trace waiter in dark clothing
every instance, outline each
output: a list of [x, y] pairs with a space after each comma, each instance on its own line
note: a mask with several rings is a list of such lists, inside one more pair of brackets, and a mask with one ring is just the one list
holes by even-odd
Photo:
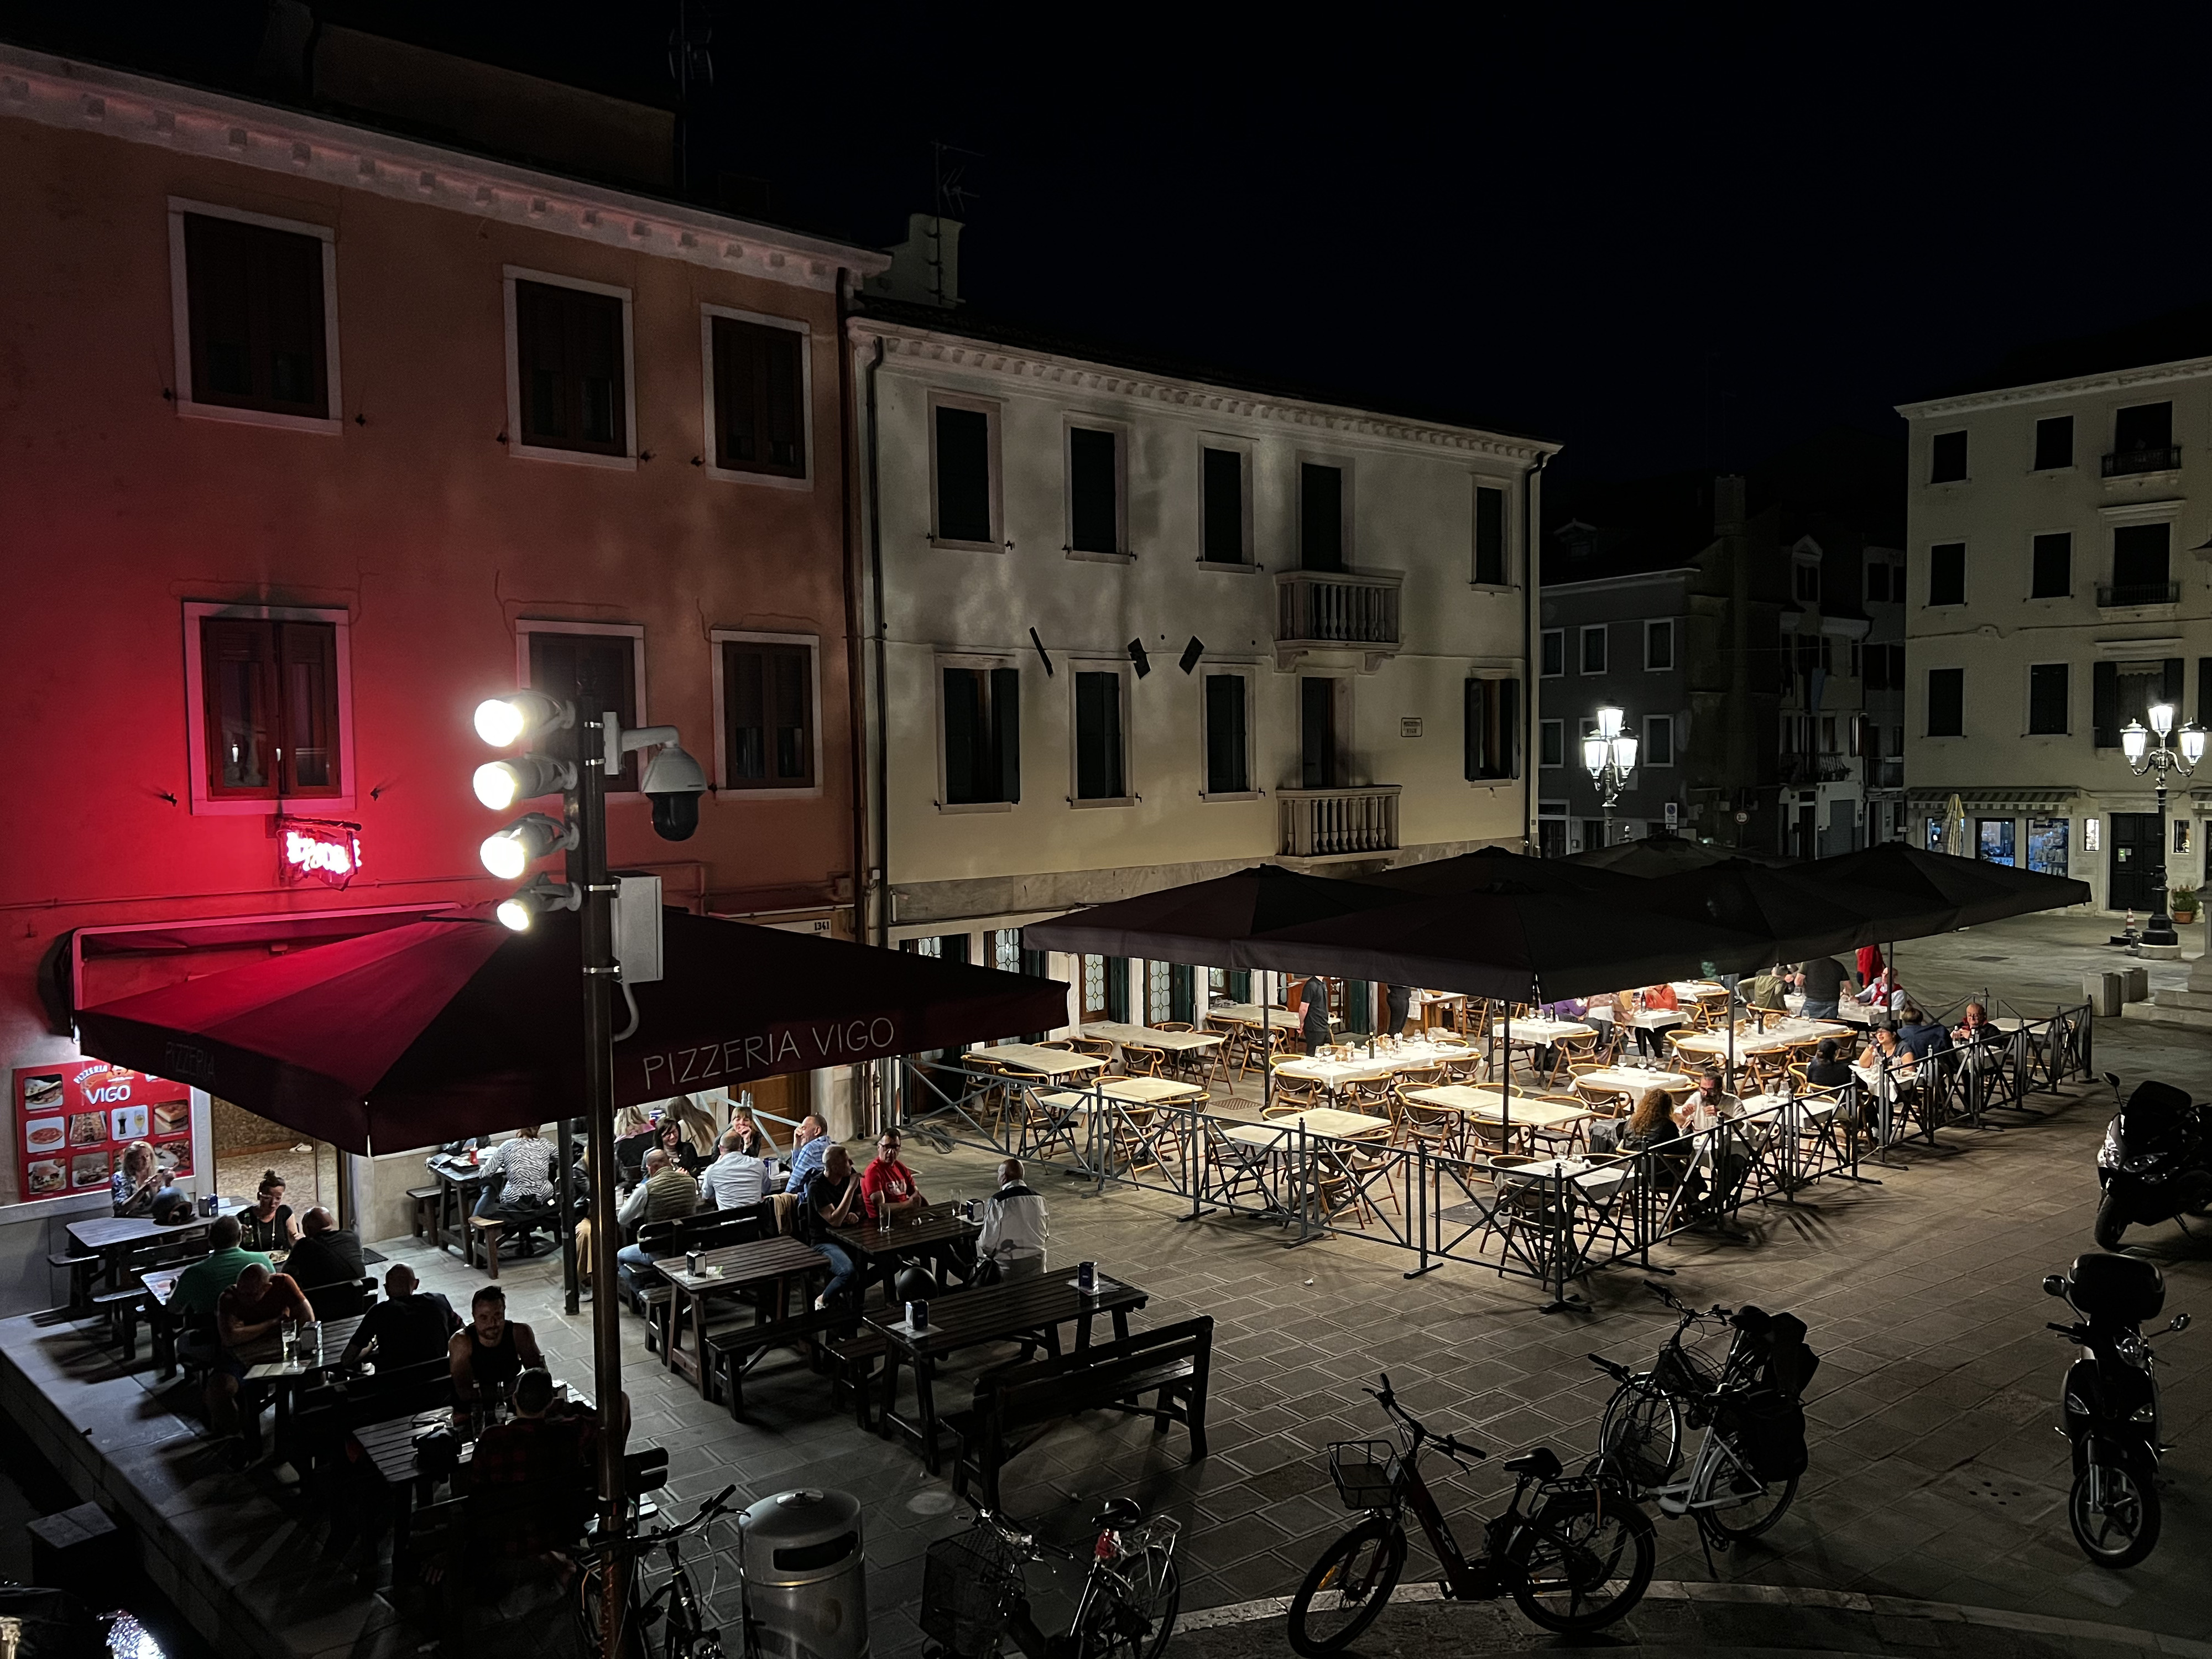
[[1386, 1033], [1395, 1037], [1402, 1036], [1410, 1014], [1412, 987], [1392, 984], [1386, 986]]
[[1317, 976], [1310, 976], [1300, 983], [1297, 994], [1301, 1012], [1301, 1030], [1306, 1053], [1310, 1056], [1332, 1041], [1332, 1030], [1328, 1011], [1327, 982]]

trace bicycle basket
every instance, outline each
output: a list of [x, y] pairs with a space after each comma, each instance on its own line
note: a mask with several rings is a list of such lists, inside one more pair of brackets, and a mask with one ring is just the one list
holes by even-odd
[[942, 1646], [952, 1659], [977, 1659], [989, 1649], [1006, 1625], [1004, 1606], [1007, 1588], [1020, 1577], [1020, 1561], [1003, 1539], [991, 1528], [981, 1527], [934, 1541], [925, 1555], [923, 1589], [919, 1623], [925, 1636]]
[[1711, 1393], [1719, 1386], [1720, 1377], [1705, 1357], [1695, 1350], [1671, 1344], [1662, 1348], [1655, 1361], [1651, 1377], [1663, 1393], [1679, 1395], [1698, 1395]]
[[1396, 1448], [1387, 1441], [1364, 1440], [1334, 1443], [1329, 1447], [1330, 1473], [1346, 1507], [1356, 1510], [1391, 1508], [1400, 1461]]

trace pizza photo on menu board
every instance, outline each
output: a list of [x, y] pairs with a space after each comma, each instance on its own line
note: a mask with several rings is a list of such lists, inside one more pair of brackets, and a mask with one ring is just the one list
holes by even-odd
[[104, 1146], [108, 1139], [106, 1115], [102, 1112], [73, 1114], [70, 1120], [69, 1145], [76, 1147]]
[[66, 1143], [66, 1120], [58, 1116], [27, 1120], [25, 1124], [25, 1152], [32, 1155], [50, 1155], [59, 1152]]

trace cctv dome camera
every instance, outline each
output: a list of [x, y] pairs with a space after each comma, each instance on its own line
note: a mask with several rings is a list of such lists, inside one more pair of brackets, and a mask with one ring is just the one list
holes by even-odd
[[651, 802], [654, 830], [664, 840], [678, 841], [688, 839], [697, 828], [700, 798], [708, 788], [703, 772], [696, 759], [675, 742], [662, 745], [645, 768], [641, 787]]

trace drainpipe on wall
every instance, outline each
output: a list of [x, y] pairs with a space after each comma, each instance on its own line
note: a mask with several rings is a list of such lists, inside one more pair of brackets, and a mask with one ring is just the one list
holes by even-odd
[[1539, 755], [1536, 750], [1540, 674], [1534, 629], [1537, 568], [1534, 550], [1534, 502], [1536, 476], [1546, 467], [1549, 454], [1540, 453], [1523, 475], [1523, 649], [1524, 673], [1522, 770], [1523, 782], [1523, 854], [1535, 851], [1536, 787]]
[[875, 944], [888, 949], [890, 893], [888, 868], [887, 720], [885, 615], [879, 507], [877, 379], [886, 349], [880, 336], [866, 372], [866, 511], [873, 616], [874, 710], [872, 761], [875, 788], [876, 861]]

